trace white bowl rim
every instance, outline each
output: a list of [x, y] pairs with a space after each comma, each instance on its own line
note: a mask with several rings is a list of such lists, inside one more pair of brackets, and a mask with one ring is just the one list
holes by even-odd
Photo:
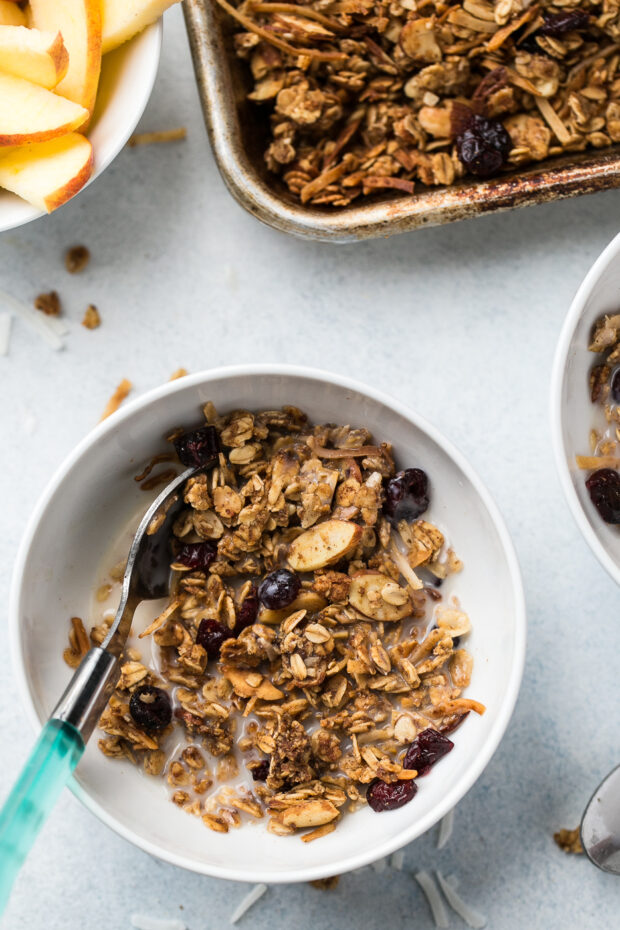
[[[9, 597], [9, 634], [12, 662], [22, 702], [35, 729], [39, 729], [43, 722], [36, 710], [29, 687], [20, 638], [21, 584], [29, 551], [39, 523], [50, 501], [68, 473], [90, 447], [101, 441], [123, 421], [168, 395], [221, 378], [260, 375], [289, 376], [323, 381], [366, 396], [394, 410], [427, 435], [450, 457], [471, 483], [487, 509], [500, 540], [510, 576], [515, 612], [514, 656], [501, 708], [483, 750], [470, 766], [467, 776], [457, 783], [427, 815], [373, 849], [344, 857], [337, 868], [343, 873], [362, 867], [390, 854], [424, 833], [455, 807], [476, 781], [496, 751], [508, 725], [516, 703], [524, 670], [527, 630], [525, 597], [517, 555], [500, 511], [480, 478], [458, 449], [424, 418], [384, 392], [345, 376], [305, 366], [266, 363], [220, 367], [185, 376], [151, 390], [129, 403], [97, 426], [81, 440], [56, 471], [40, 497], [28, 522], [18, 550]], [[291, 870], [274, 880], [273, 872], [262, 872], [260, 866], [251, 870], [197, 863], [147, 840], [115, 819], [73, 779], [69, 784], [74, 795], [101, 821], [125, 839], [156, 858], [197, 873], [235, 881], [264, 882], [268, 884], [306, 882], [325, 876], [325, 868], [320, 866]]]
[[552, 369], [550, 397], [550, 412], [552, 441], [556, 466], [563, 491], [573, 517], [580, 531], [597, 559], [616, 583], [620, 586], [620, 567], [608, 552], [587, 518], [573, 482], [568, 464], [568, 455], [564, 445], [563, 434], [563, 418], [562, 395], [569, 352], [575, 330], [582, 316], [586, 304], [598, 282], [608, 268], [620, 256], [620, 235], [618, 233], [606, 247], [589, 270], [577, 291], [565, 319], [557, 346]]
[[[144, 112], [152, 94], [160, 63], [163, 35], [163, 16], [142, 31], [151, 35], [154, 46], [151, 62], [151, 70], [143, 87], [142, 99], [138, 102], [136, 122], [118, 137], [117, 144], [111, 147], [104, 158], [99, 161], [95, 152], [95, 170], [85, 185], [81, 188], [68, 200], [57, 209], [61, 209], [96, 181], [122, 151], [135, 129]], [[38, 209], [33, 205], [29, 205], [29, 209], [22, 219], [3, 221], [0, 210], [0, 233], [19, 228], [50, 214]]]

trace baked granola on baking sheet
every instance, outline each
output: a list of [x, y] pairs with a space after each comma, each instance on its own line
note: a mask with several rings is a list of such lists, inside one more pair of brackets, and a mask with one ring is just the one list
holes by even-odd
[[[171, 546], [172, 596], [128, 647], [119, 684], [101, 719], [101, 751], [109, 757], [130, 759], [151, 776], [167, 780], [173, 802], [221, 834], [249, 820], [266, 818], [267, 830], [280, 836], [300, 831], [306, 843], [332, 832], [343, 814], [367, 804], [376, 812], [398, 808], [413, 800], [422, 778], [454, 745], [448, 736], [470, 711], [484, 713], [484, 706], [462, 694], [470, 682], [474, 660], [460, 641], [470, 632], [470, 619], [455, 599], [442, 596], [442, 581], [463, 568], [442, 529], [425, 519], [433, 488], [427, 474], [417, 466], [398, 471], [389, 442], [375, 443], [367, 429], [313, 424], [295, 407], [253, 413], [243, 410], [220, 417], [209, 403], [205, 408], [206, 425], [190, 432], [176, 431], [171, 438], [182, 465], [199, 467], [210, 457], [211, 466], [184, 484], [185, 508], [175, 522]], [[116, 566], [95, 596], [104, 619], [92, 627], [90, 640], [101, 643], [114, 613], [108, 603], [117, 593], [123, 566]], [[83, 625], [74, 617], [66, 660], [74, 665], [88, 645]], [[159, 455], [136, 478], [154, 487], [154, 465], [170, 466], [170, 454]]]
[[234, 30], [234, 53], [248, 63], [249, 99], [263, 116], [267, 144], [264, 153], [267, 167], [302, 204], [340, 207], [380, 191], [414, 193], [419, 186], [452, 185], [465, 176], [488, 178], [523, 165], [563, 154], [607, 147], [620, 140], [620, 82], [617, 71], [620, 58], [620, 8], [617, 1], [530, 3], [525, 0], [463, 0], [462, 4], [433, 0], [322, 0], [294, 3], [212, 0], [223, 8]]

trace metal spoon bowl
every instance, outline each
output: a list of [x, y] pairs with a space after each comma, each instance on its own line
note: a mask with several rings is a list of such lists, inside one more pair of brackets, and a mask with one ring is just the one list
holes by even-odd
[[596, 866], [605, 872], [620, 875], [620, 765], [609, 773], [596, 789], [584, 812], [581, 823], [581, 839], [585, 853]]

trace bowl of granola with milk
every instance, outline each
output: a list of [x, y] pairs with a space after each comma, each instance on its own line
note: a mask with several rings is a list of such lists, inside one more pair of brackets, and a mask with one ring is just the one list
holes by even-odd
[[552, 426], [556, 462], [562, 486], [573, 515], [584, 537], [599, 560], [615, 581], [620, 584], [620, 236], [617, 236], [598, 258], [577, 292], [565, 321], [556, 353], [552, 383]]
[[[350, 870], [388, 854], [427, 830], [451, 809], [480, 775], [500, 741], [517, 698], [524, 660], [525, 610], [518, 566], [506, 529], [485, 488], [456, 450], [420, 417], [380, 393], [341, 377], [301, 368], [257, 366], [210, 371], [170, 383], [129, 405], [90, 434], [52, 480], [33, 516], [17, 559], [11, 609], [14, 659], [31, 719], [42, 720], [86, 649], [104, 639], [118, 602], [125, 558], [139, 518], [163, 484], [185, 467], [200, 469], [183, 485], [183, 504], [169, 540], [170, 593], [138, 607], [119, 681], [76, 775], [75, 793], [93, 812], [130, 841], [165, 860], [207, 875], [269, 883], [308, 880]], [[61, 526], [70, 528], [61, 551], [52, 544]]]

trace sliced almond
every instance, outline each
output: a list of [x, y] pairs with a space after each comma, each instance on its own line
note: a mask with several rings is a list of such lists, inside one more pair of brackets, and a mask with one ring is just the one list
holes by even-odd
[[272, 610], [265, 608], [260, 611], [258, 618], [258, 622], [270, 625], [278, 625], [294, 613], [300, 610], [304, 610], [310, 613], [321, 611], [327, 605], [327, 601], [320, 595], [313, 591], [307, 590], [302, 590], [296, 599], [289, 605], [285, 608], [277, 610]]
[[436, 610], [435, 618], [438, 628], [453, 637], [465, 635], [471, 630], [471, 623], [468, 615], [463, 611], [453, 607], [444, 607]]
[[352, 578], [349, 596], [349, 601], [351, 605], [366, 616], [377, 621], [392, 622], [400, 620], [410, 615], [412, 610], [412, 606], [408, 596], [403, 604], [392, 604], [383, 598], [382, 593], [387, 585], [393, 585], [392, 580], [381, 572], [358, 572]]
[[330, 801], [323, 799], [317, 799], [295, 804], [288, 808], [279, 816], [283, 825], [296, 828], [317, 827], [330, 822], [338, 816], [338, 810]]
[[263, 700], [276, 700], [284, 697], [283, 692], [278, 689], [270, 682], [266, 679], [262, 679], [259, 684], [250, 684], [249, 678], [252, 682], [256, 681], [257, 674], [228, 666], [224, 666], [222, 670], [223, 675], [230, 681], [235, 692], [241, 697], [248, 698], [255, 696]]
[[362, 536], [362, 527], [347, 521], [332, 519], [316, 525], [300, 535], [290, 544], [288, 559], [290, 565], [295, 571], [306, 572], [314, 571], [337, 562], [344, 556], [356, 548]]

